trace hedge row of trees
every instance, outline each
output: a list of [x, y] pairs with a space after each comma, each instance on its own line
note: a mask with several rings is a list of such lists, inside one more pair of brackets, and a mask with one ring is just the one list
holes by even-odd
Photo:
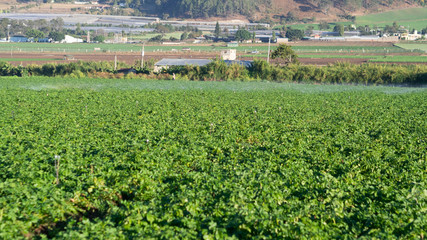
[[[166, 70], [159, 74], [152, 73], [149, 69], [153, 62], [148, 62], [144, 69], [137, 68], [138, 62], [133, 67], [120, 62], [117, 69], [134, 67], [136, 74], [131, 73], [129, 77], [164, 79], [172, 79], [172, 75], [176, 75], [176, 79], [200, 81], [256, 81], [293, 82], [316, 83], [349, 84], [373, 84], [377, 85], [386, 84], [427, 84], [427, 66], [421, 65], [387, 65], [369, 64], [355, 65], [344, 63], [340, 63], [321, 67], [315, 66], [292, 64], [285, 66], [272, 65], [263, 60], [255, 60], [249, 68], [237, 64], [229, 65], [222, 61], [216, 60], [205, 66], [193, 66], [173, 67]], [[59, 64], [31, 65], [24, 67], [11, 65], [5, 62], [0, 62], [0, 76], [55, 76], [92, 77], [110, 77], [119, 72], [115, 70], [113, 62], [76, 62], [65, 64]], [[119, 77], [123, 77], [122, 73]]]
[[264, 80], [278, 82], [295, 82], [318, 83], [349, 84], [373, 84], [377, 85], [386, 84], [427, 84], [427, 67], [422, 65], [388, 65], [368, 64], [356, 65], [345, 63], [339, 63], [322, 67], [318, 66], [291, 64], [284, 66], [271, 65], [263, 60], [255, 60], [250, 68], [246, 68], [240, 65], [233, 65], [227, 66], [223, 61], [216, 61], [202, 67], [193, 66], [189, 66], [173, 68], [166, 70], [168, 74], [176, 74], [180, 78], [191, 80], [201, 80], [222, 81], [237, 80], [243, 81]]
[[51, 38], [55, 41], [59, 41], [64, 39], [64, 22], [62, 18], [56, 18], [49, 21], [44, 19], [32, 20], [21, 20], [14, 19], [2, 18], [0, 21], [0, 37], [12, 36], [15, 34], [21, 33], [25, 34], [28, 38], [34, 38], [37, 42], [37, 39], [41, 39], [45, 37]]
[[[66, 34], [76, 35], [78, 36], [87, 34], [87, 31], [82, 30], [81, 27], [82, 25], [79, 23], [76, 24], [76, 29], [70, 29], [64, 28], [64, 22], [62, 18], [59, 17], [48, 21], [44, 19], [32, 20], [14, 19], [4, 18], [0, 19], [0, 38], [11, 37], [16, 34], [20, 35], [24, 35], [29, 38], [32, 38], [33, 41], [37, 42], [41, 39], [46, 38], [52, 39], [54, 41], [60, 41], [64, 39]], [[105, 33], [102, 29], [98, 30], [96, 34], [93, 30], [91, 34], [93, 41], [99, 42], [103, 42], [105, 39]]]
[[[77, 62], [56, 64], [52, 63], [48, 63], [43, 65], [29, 65], [24, 67], [22, 66], [14, 66], [7, 62], [0, 62], [0, 76], [17, 76], [21, 77], [26, 76], [65, 76], [78, 73], [84, 76], [90, 73], [101, 72], [114, 72], [114, 63], [105, 61], [97, 62], [87, 62], [79, 61]], [[126, 63], [118, 62], [117, 69], [129, 67]]]

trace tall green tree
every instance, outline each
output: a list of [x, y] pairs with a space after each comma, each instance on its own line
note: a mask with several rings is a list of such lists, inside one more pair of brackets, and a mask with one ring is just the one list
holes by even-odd
[[183, 41], [187, 39], [188, 37], [188, 33], [187, 32], [183, 32], [180, 37], [180, 40]]
[[281, 59], [285, 64], [294, 63], [296, 64], [299, 63], [298, 57], [297, 55], [289, 45], [284, 44], [280, 44], [273, 52], [272, 50], [271, 58], [274, 59]]
[[65, 34], [62, 32], [57, 31], [53, 31], [51, 32], [50, 32], [48, 37], [53, 39], [55, 41], [60, 41], [64, 39], [65, 39]]
[[215, 30], [214, 33], [216, 38], [219, 38], [221, 33], [221, 31], [220, 27], [219, 22], [216, 22]]
[[58, 18], [50, 20], [50, 24], [52, 29], [55, 31], [62, 31], [63, 29], [64, 24], [64, 20], [62, 18], [58, 17]]
[[304, 37], [304, 33], [303, 31], [298, 29], [294, 29], [288, 28], [286, 32], [286, 37], [291, 41], [296, 41], [302, 39]]
[[334, 27], [334, 32], [337, 32], [339, 36], [344, 36], [344, 25], [340, 24], [336, 24]]
[[252, 36], [250, 32], [244, 29], [240, 29], [236, 32], [235, 37], [235, 39], [238, 41], [242, 41], [251, 39]]
[[101, 43], [105, 41], [105, 37], [103, 35], [100, 35], [96, 36], [92, 39], [95, 41]]
[[35, 29], [31, 29], [27, 31], [26, 34], [27, 37], [35, 39], [33, 40], [37, 42], [40, 41], [38, 40], [45, 37], [44, 33], [42, 31]]
[[81, 24], [79, 23], [77, 23], [76, 26], [75, 33], [76, 35], [80, 35], [84, 34], [84, 32], [81, 28]]

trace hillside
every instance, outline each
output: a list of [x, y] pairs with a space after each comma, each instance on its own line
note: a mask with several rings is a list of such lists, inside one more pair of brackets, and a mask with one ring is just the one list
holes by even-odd
[[235, 15], [242, 15], [252, 20], [265, 19], [269, 17], [273, 19], [283, 19], [288, 12], [292, 12], [296, 19], [310, 18], [314, 17], [323, 20], [335, 20], [343, 16], [354, 15], [364, 15], [370, 13], [382, 12], [394, 9], [399, 9], [423, 5], [425, 0], [325, 0], [233, 0], [235, 1], [224, 0], [130, 0], [129, 6], [148, 13], [162, 15], [167, 14], [172, 17], [202, 18], [217, 17], [227, 17]]
[[417, 0], [404, 1], [400, 0], [388, 1], [374, 0], [370, 1], [366, 0], [356, 0], [352, 1], [340, 0], [272, 0], [272, 5], [274, 10], [273, 14], [284, 14], [291, 12], [300, 19], [314, 17], [319, 21], [331, 21], [340, 20], [344, 15], [361, 16], [373, 13], [385, 12], [398, 9], [403, 9], [417, 7], [421, 6], [421, 2]]
[[307, 19], [311, 19], [315, 18], [316, 21], [332, 21], [341, 20], [345, 16], [362, 16], [367, 14], [383, 12], [399, 9], [418, 7], [424, 4], [424, 0], [313, 0], [236, 0], [232, 1], [226, 0], [120, 0], [100, 0], [99, 4], [105, 6], [113, 6], [113, 8], [101, 8], [91, 7], [75, 4], [73, 2], [57, 0], [53, 3], [40, 3], [40, 1], [30, 0], [0, 0], [0, 10], [12, 12], [22, 12], [77, 13], [98, 14], [127, 15], [131, 14], [157, 16], [164, 18], [180, 18], [203, 19], [245, 18], [251, 21], [263, 20], [281, 22], [285, 21], [289, 22], [288, 14], [291, 13], [295, 20]]

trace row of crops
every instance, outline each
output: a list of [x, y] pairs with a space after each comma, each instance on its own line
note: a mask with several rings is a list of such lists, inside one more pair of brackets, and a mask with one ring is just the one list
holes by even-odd
[[[348, 59], [369, 59], [368, 62], [407, 62], [407, 63], [411, 62], [418, 63], [427, 62], [427, 57], [422, 55], [374, 55], [352, 54], [302, 54], [298, 55], [299, 59], [303, 58], [324, 59], [328, 59], [332, 58], [341, 59], [344, 61]], [[267, 53], [262, 54], [250, 54], [240, 55], [243, 57], [264, 58], [268, 57]]]
[[[140, 52], [142, 49], [142, 45], [130, 44], [85, 44], [81, 43], [73, 44], [32, 43], [0, 43], [0, 52], [48, 52], [79, 53], [106, 52]], [[407, 49], [396, 47], [363, 46], [362, 46], [330, 46], [291, 46], [298, 53], [380, 53], [393, 53], [416, 52], [420, 50]], [[166, 45], [162, 46], [156, 45], [148, 45], [144, 47], [146, 52], [161, 52], [186, 51], [217, 52], [228, 48], [224, 46], [201, 46], [194, 45], [190, 46], [176, 45]], [[263, 52], [268, 52], [268, 46], [264, 45], [242, 45], [234, 48], [239, 52], [248, 53], [256, 51]], [[276, 46], [272, 46], [271, 49], [274, 50]]]
[[279, 84], [264, 82], [253, 83], [154, 81], [97, 79], [36, 78], [2, 78], [0, 84], [0, 225], [0, 239], [48, 238], [65, 239], [89, 238], [104, 239], [154, 238], [217, 239], [352, 238], [395, 238], [416, 239], [426, 237], [427, 221], [427, 120], [426, 89], [404, 88]]

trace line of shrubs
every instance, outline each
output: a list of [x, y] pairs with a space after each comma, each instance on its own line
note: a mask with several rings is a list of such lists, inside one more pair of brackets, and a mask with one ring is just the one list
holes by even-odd
[[178, 80], [180, 78], [191, 80], [210, 80], [214, 81], [223, 80], [239, 80], [243, 81], [264, 80], [268, 80], [278, 82], [303, 82], [308, 83], [361, 84], [374, 84], [378, 85], [385, 84], [427, 84], [427, 65], [401, 65], [379, 64], [364, 64], [358, 65], [346, 63], [340, 63], [324, 66], [302, 65], [294, 64], [283, 66], [272, 65], [263, 60], [255, 60], [249, 68], [246, 68], [237, 64], [228, 66], [222, 61], [215, 61], [203, 67], [192, 66], [176, 67], [165, 70], [170, 74], [176, 74]]
[[155, 79], [171, 79], [201, 81], [260, 81], [289, 82], [320, 83], [347, 84], [372, 84], [376, 85], [387, 84], [427, 84], [427, 65], [401, 65], [379, 64], [365, 64], [357, 65], [346, 63], [340, 63], [324, 66], [317, 66], [293, 64], [285, 66], [280, 66], [269, 64], [263, 60], [255, 60], [249, 68], [237, 64], [229, 65], [222, 61], [216, 60], [205, 66], [183, 66], [173, 67], [164, 70], [160, 73], [154, 73], [150, 70], [153, 66], [153, 62], [148, 62], [143, 69], [137, 67], [137, 62], [133, 67], [122, 62], [118, 63], [117, 69], [127, 68], [132, 70], [129, 74], [114, 70], [114, 63], [110, 62], [77, 62], [62, 64], [52, 64], [20, 66], [14, 66], [6, 62], [0, 62], [0, 76], [56, 76], [79, 77], [112, 78], [132, 78]]

